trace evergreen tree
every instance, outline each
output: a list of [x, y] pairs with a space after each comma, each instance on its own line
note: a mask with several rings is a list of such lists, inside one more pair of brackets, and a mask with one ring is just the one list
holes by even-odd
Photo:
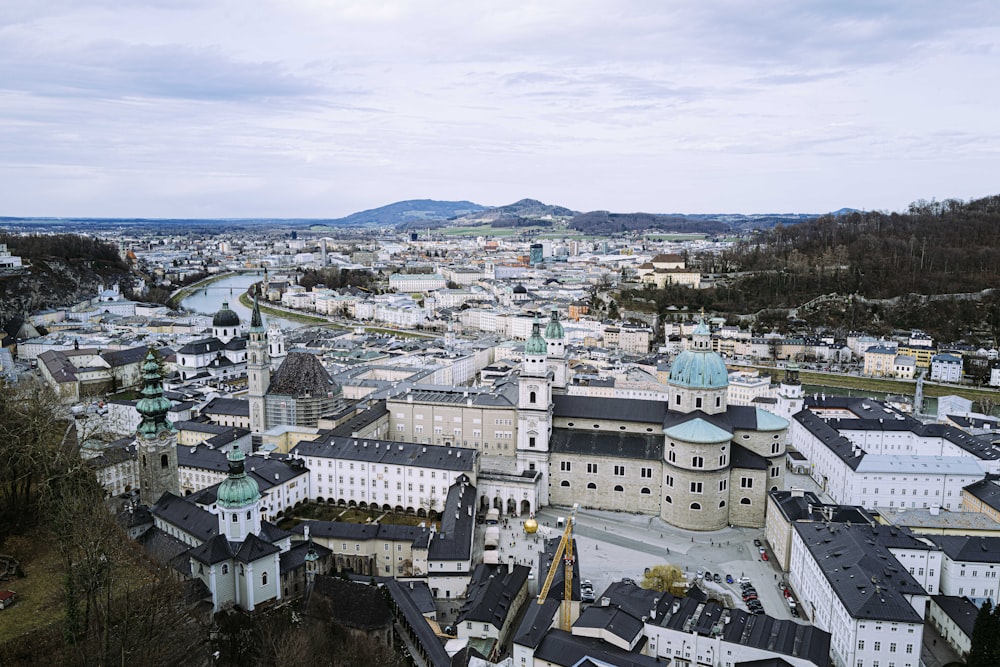
[[996, 667], [1000, 658], [1000, 651], [998, 647], [1000, 640], [997, 630], [997, 624], [1000, 619], [995, 613], [988, 598], [981, 607], [973, 628], [970, 651], [966, 663], [967, 667]]

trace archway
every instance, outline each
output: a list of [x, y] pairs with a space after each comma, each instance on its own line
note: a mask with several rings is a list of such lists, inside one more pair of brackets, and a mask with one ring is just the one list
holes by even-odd
[[386, 503], [382, 505], [382, 510], [386, 512], [391, 512], [392, 508], [390, 504]]
[[501, 499], [499, 496], [495, 496], [493, 500], [493, 508], [497, 509], [502, 511], [503, 507], [503, 504]]
[[349, 501], [348, 502], [348, 507], [353, 508], [357, 507], [357, 503], [353, 499]]
[[417, 516], [421, 518], [426, 518], [427, 512], [426, 514], [426, 510], [422, 507], [417, 509]]
[[529, 515], [530, 517], [531, 511], [531, 504], [529, 500], [525, 499], [521, 501], [521, 510], [520, 515]]
[[361, 501], [358, 506], [359, 506], [360, 509], [367, 509], [368, 505], [366, 501]]
[[507, 498], [507, 511], [511, 516], [516, 515], [517, 511], [517, 505], [516, 501], [512, 498]]
[[480, 507], [482, 511], [488, 510], [489, 506], [489, 500], [487, 496], [483, 495], [480, 498]]

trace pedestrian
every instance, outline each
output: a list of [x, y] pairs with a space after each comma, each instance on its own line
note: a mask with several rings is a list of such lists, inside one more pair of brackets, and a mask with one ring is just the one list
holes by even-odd
[[599, 550], [599, 544], [595, 544], [595, 550]]

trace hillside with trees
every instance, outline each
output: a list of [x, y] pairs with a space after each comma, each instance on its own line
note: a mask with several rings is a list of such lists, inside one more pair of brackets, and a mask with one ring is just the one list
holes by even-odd
[[842, 329], [864, 328], [878, 334], [897, 329], [921, 328], [941, 340], [989, 343], [1000, 340], [1000, 252], [1000, 196], [971, 201], [915, 202], [906, 213], [862, 212], [823, 216], [800, 224], [779, 226], [757, 233], [724, 253], [689, 256], [689, 266], [719, 276], [715, 288], [696, 290], [678, 286], [624, 290], [621, 295], [621, 306], [669, 315], [673, 308], [705, 309], [712, 312], [755, 315], [760, 326], [787, 329], [791, 311], [811, 327]]

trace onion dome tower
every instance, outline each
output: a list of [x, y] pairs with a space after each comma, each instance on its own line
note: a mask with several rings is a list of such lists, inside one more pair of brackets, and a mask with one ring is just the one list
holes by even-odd
[[177, 432], [167, 417], [172, 402], [163, 395], [161, 372], [155, 357], [150, 349], [142, 366], [144, 386], [141, 391], [142, 397], [135, 406], [142, 418], [136, 432], [136, 444], [139, 469], [140, 501], [150, 507], [166, 492], [178, 493]]
[[251, 534], [259, 533], [261, 524], [260, 507], [262, 498], [257, 481], [245, 472], [245, 453], [240, 448], [235, 448], [227, 454], [228, 464], [228, 477], [218, 486], [217, 495], [219, 530], [230, 542], [242, 542]]
[[553, 374], [553, 390], [560, 393], [565, 393], [568, 380], [568, 363], [566, 357], [566, 348], [565, 331], [559, 319], [558, 308], [552, 307], [550, 321], [546, 327], [544, 337], [547, 343], [548, 370]]

